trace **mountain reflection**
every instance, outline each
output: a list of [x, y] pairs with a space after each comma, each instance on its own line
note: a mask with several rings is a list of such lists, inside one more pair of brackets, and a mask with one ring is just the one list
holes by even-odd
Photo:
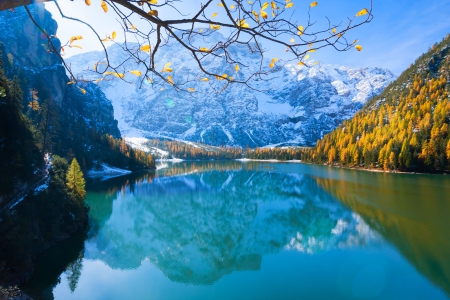
[[[239, 270], [256, 270], [260, 268], [263, 255], [276, 253], [283, 249], [312, 253], [327, 249], [365, 244], [377, 238], [360, 217], [342, 205], [320, 187], [312, 177], [305, 175], [255, 171], [261, 165], [236, 163], [228, 165], [221, 163], [222, 169], [202, 163], [179, 165], [179, 172], [171, 168], [151, 175], [147, 174], [124, 183], [122, 190], [89, 194], [90, 216], [92, 222], [84, 258], [101, 260], [114, 269], [134, 269], [139, 267], [144, 259], [148, 260], [160, 269], [173, 281], [199, 285], [212, 284], [226, 274]], [[107, 183], [103, 183], [102, 190], [107, 190]]]

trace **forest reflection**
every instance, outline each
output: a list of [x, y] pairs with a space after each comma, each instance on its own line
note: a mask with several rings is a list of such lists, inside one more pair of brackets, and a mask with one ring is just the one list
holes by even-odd
[[367, 174], [359, 172], [359, 180], [355, 181], [332, 179], [323, 177], [316, 179], [317, 184], [336, 198], [344, 205], [360, 215], [371, 228], [379, 233], [390, 243], [423, 274], [433, 282], [438, 285], [450, 296], [450, 219], [447, 214], [450, 210], [450, 202], [445, 197], [450, 191], [448, 182], [444, 176], [425, 176], [381, 174], [375, 176], [383, 178], [377, 182], [373, 182], [374, 174]]

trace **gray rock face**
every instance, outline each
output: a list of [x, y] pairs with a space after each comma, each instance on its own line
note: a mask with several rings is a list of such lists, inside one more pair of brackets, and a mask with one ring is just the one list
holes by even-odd
[[[52, 99], [59, 108], [61, 113], [74, 122], [82, 119], [88, 129], [93, 129], [102, 134], [108, 133], [114, 136], [120, 136], [117, 126], [117, 121], [114, 120], [113, 108], [110, 102], [96, 85], [92, 83], [80, 84], [87, 92], [84, 96], [78, 88], [66, 84], [70, 81], [60, 59], [55, 53], [48, 51], [50, 47], [46, 37], [33, 23], [24, 8], [19, 7], [13, 12], [8, 10], [0, 12], [0, 42], [3, 43], [8, 61], [3, 62], [9, 64], [7, 70], [12, 74], [6, 74], [12, 76], [16, 73], [23, 74], [24, 78], [18, 79], [25, 81], [23, 88], [25, 93], [24, 97], [29, 97], [25, 90], [38, 89], [41, 100]], [[52, 18], [50, 13], [46, 11], [43, 4], [29, 5], [31, 14], [37, 23], [46, 31], [49, 36], [56, 35], [57, 24]], [[61, 43], [57, 38], [52, 38], [52, 42], [55, 48], [59, 50]]]
[[[138, 78], [126, 72], [135, 69], [145, 71], [142, 67], [128, 60], [122, 67], [126, 75], [126, 81], [116, 79], [100, 82], [99, 86], [113, 104], [121, 133], [127, 137], [140, 136], [149, 138], [156, 137], [166, 137], [201, 142], [214, 145], [262, 146], [270, 144], [287, 145], [314, 145], [316, 141], [353, 115], [369, 99], [378, 94], [395, 78], [389, 70], [378, 68], [351, 68], [310, 63], [307, 67], [287, 64], [278, 72], [262, 80], [256, 80], [251, 83], [258, 91], [252, 90], [241, 84], [233, 84], [221, 93], [212, 93], [210, 86], [218, 82], [212, 78], [208, 84], [198, 79], [206, 75], [197, 73], [198, 68], [190, 55], [180, 46], [175, 44], [168, 50], [161, 50], [156, 58], [159, 66], [171, 61], [175, 83], [188, 82], [183, 86], [195, 88], [195, 93], [177, 91], [166, 83], [142, 84], [142, 77]], [[86, 78], [96, 78], [93, 73], [86, 70], [105, 57], [104, 53], [98, 51], [75, 56], [68, 59], [75, 73]], [[206, 69], [220, 73], [226, 73], [238, 79], [253, 73], [252, 67], [242, 68], [238, 73], [228, 67], [221, 57], [214, 59], [205, 58]], [[233, 45], [230, 50], [238, 61], [246, 62], [250, 66], [258, 66], [259, 56], [249, 53], [247, 48]], [[113, 65], [119, 65], [128, 55], [116, 44], [109, 48], [108, 58]], [[210, 38], [212, 42], [225, 38], [219, 33], [215, 32]]]

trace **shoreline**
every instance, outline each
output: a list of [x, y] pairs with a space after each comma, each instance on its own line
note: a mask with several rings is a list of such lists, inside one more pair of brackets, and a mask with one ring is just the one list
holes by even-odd
[[265, 162], [289, 163], [298, 163], [302, 164], [322, 166], [326, 166], [339, 169], [343, 169], [363, 171], [381, 173], [401, 174], [422, 175], [441, 175], [445, 176], [449, 174], [449, 172], [445, 171], [437, 173], [414, 172], [401, 171], [397, 170], [386, 170], [370, 168], [352, 167], [339, 166], [337, 165], [322, 164], [307, 162], [300, 160], [285, 160], [269, 159], [263, 160], [265, 159], [253, 159], [243, 158], [234, 160], [244, 162], [248, 161]]

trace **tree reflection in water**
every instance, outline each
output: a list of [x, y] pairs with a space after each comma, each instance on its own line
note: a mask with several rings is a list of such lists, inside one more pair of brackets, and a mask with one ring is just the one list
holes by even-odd
[[[134, 269], [139, 267], [144, 259], [149, 260], [174, 281], [198, 285], [210, 285], [225, 275], [237, 270], [250, 270], [259, 269], [263, 255], [276, 253], [284, 248], [309, 253], [315, 253], [325, 249], [363, 245], [377, 238], [360, 217], [344, 207], [320, 187], [312, 177], [299, 174], [275, 173], [258, 163], [244, 164], [237, 162], [224, 163], [200, 162], [176, 165], [166, 170], [161, 169], [156, 174], [147, 174], [124, 183], [121, 190], [112, 191], [107, 197], [104, 193], [90, 193], [88, 200], [92, 225], [86, 245], [86, 259], [100, 259], [113, 268], [122, 269]], [[97, 190], [108, 189], [106, 182], [103, 187], [97, 186]]]

